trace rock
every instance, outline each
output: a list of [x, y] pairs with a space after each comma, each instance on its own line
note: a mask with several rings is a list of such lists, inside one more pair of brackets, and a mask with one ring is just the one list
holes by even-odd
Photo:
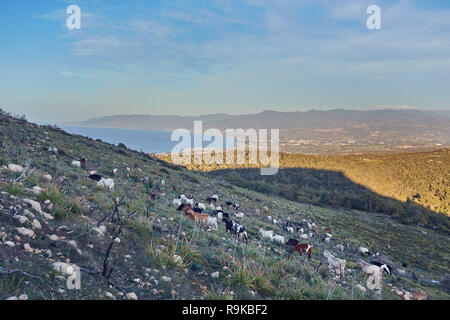
[[76, 241], [72, 240], [71, 240], [67, 242], [69, 245], [75, 248], [77, 248], [77, 244]]
[[19, 299], [15, 296], [13, 296], [8, 298], [5, 300], [12, 301], [16, 301]]
[[4, 241], [4, 244], [10, 247], [15, 247], [15, 246], [14, 242], [10, 241], [6, 241], [5, 243]]
[[24, 216], [20, 215], [15, 215], [14, 218], [18, 220], [20, 224], [23, 224], [28, 221], [28, 218]]
[[24, 243], [24, 248], [26, 252], [32, 253], [33, 251], [33, 250], [29, 244], [27, 242], [25, 245]]
[[137, 300], [137, 295], [133, 292], [129, 292], [131, 293], [127, 293], [126, 298], [129, 300]]
[[44, 190], [44, 189], [38, 186], [34, 186], [31, 190], [31, 192], [32, 192], [37, 195], [41, 194]]
[[49, 236], [49, 238], [50, 240], [55, 242], [59, 240], [59, 237], [57, 235], [53, 234]]
[[161, 280], [162, 278], [162, 281], [166, 282], [170, 282], [172, 279], [170, 277], [162, 276]]
[[19, 296], [18, 299], [18, 300], [23, 301], [28, 300], [28, 298], [27, 294], [23, 294]]
[[101, 226], [97, 228], [97, 227], [92, 228], [91, 230], [95, 232], [98, 236], [103, 237], [106, 230], [106, 227], [105, 226]]
[[53, 181], [52, 180], [52, 176], [48, 174], [44, 174], [43, 173], [42, 178], [49, 182]]
[[115, 238], [114, 242], [120, 244], [121, 241], [120, 238]]
[[7, 169], [13, 172], [16, 172], [21, 173], [25, 170], [24, 169], [22, 166], [14, 164], [8, 164]]
[[24, 236], [30, 237], [31, 238], [35, 238], [35, 234], [34, 231], [23, 227], [19, 227], [21, 228], [16, 228], [17, 232]]
[[31, 224], [32, 224], [32, 228], [36, 230], [38, 230], [42, 229], [42, 227], [39, 221], [35, 219], [34, 219]]
[[114, 297], [112, 293], [108, 292], [106, 292], [105, 295], [107, 297], [113, 299]]
[[47, 200], [44, 201], [44, 204], [48, 205], [52, 202], [51, 201], [47, 199]]
[[215, 279], [218, 278], [219, 278], [219, 271], [217, 271], [212, 273], [211, 272], [211, 277]]
[[35, 217], [35, 216], [32, 212], [27, 209], [24, 209], [23, 214], [30, 219], [34, 219]]
[[23, 202], [28, 204], [32, 206], [33, 210], [34, 210], [40, 214], [46, 219], [48, 220], [52, 220], [55, 218], [49, 214], [42, 211], [40, 203], [36, 201], [29, 199], [23, 199]]

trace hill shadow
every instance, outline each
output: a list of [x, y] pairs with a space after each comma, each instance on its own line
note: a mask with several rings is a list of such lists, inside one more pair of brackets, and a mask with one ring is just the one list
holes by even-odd
[[207, 172], [206, 175], [222, 178], [231, 184], [274, 196], [278, 196], [289, 200], [321, 206], [351, 209], [388, 215], [404, 224], [419, 224], [429, 228], [437, 228], [450, 235], [450, 219], [444, 215], [435, 212], [426, 207], [412, 201], [403, 202], [393, 198], [380, 195], [364, 186], [354, 182], [345, 176], [343, 172], [337, 171], [313, 169], [309, 168], [281, 168], [276, 175], [268, 176], [261, 176], [259, 168], [239, 168], [235, 169], [223, 169]]

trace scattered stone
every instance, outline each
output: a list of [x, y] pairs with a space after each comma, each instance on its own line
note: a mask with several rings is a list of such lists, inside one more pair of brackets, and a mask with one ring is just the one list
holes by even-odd
[[24, 216], [20, 215], [15, 215], [14, 218], [18, 220], [20, 224], [23, 224], [28, 221], [28, 218]]
[[23, 227], [19, 227], [21, 228], [16, 228], [17, 232], [24, 236], [30, 237], [31, 238], [35, 238], [35, 234], [34, 231]]
[[10, 247], [15, 247], [15, 246], [14, 242], [10, 241], [6, 241], [4, 244]]
[[76, 241], [72, 240], [71, 240], [67, 242], [69, 245], [75, 248], [77, 248], [77, 244]]
[[34, 219], [31, 224], [33, 229], [38, 230], [42, 229], [42, 227], [40, 223], [37, 219]]
[[219, 271], [217, 271], [212, 273], [211, 272], [211, 277], [215, 279], [218, 278], [219, 278]]
[[34, 219], [35, 217], [35, 216], [32, 212], [27, 209], [24, 209], [23, 214], [29, 218], [30, 219]]
[[131, 293], [127, 293], [126, 298], [129, 300], [137, 300], [137, 295], [133, 292], [129, 292]]
[[33, 250], [29, 244], [27, 242], [25, 245], [24, 243], [24, 248], [26, 252], [32, 253], [33, 251]]
[[28, 298], [27, 294], [23, 294], [19, 296], [18, 299], [18, 300], [23, 301], [28, 300]]
[[34, 186], [31, 190], [31, 192], [32, 192], [37, 195], [41, 194], [44, 190], [44, 189], [38, 186]]

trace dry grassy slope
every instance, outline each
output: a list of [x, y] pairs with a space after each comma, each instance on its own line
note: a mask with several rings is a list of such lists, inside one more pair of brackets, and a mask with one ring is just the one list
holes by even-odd
[[[375, 294], [354, 291], [354, 284], [365, 284], [365, 279], [354, 263], [360, 258], [356, 247], [363, 245], [380, 252], [398, 266], [403, 262], [409, 263], [408, 275], [415, 274], [416, 278], [397, 276], [385, 276], [382, 297], [386, 299], [398, 299], [390, 290], [389, 284], [402, 288], [425, 290], [430, 298], [449, 298], [448, 280], [433, 285], [429, 279], [443, 280], [448, 275], [450, 254], [448, 237], [431, 230], [394, 223], [388, 217], [351, 210], [335, 210], [298, 203], [240, 188], [203, 175], [150, 158], [144, 154], [123, 149], [98, 141], [68, 134], [48, 127], [41, 127], [2, 116], [0, 120], [1, 164], [16, 163], [24, 165], [28, 162], [35, 172], [27, 178], [16, 180], [20, 175], [3, 169], [0, 174], [1, 193], [0, 198], [0, 299], [23, 293], [34, 299], [106, 299], [106, 291], [111, 292], [116, 299], [122, 299], [121, 293], [135, 292], [139, 299], [203, 298], [312, 299], [376, 299]], [[224, 230], [223, 223], [219, 223], [219, 232], [209, 232], [196, 228], [192, 222], [170, 207], [170, 201], [180, 193], [191, 194], [200, 201], [215, 193], [223, 199], [239, 202], [246, 217], [239, 221], [247, 226], [250, 240], [248, 245], [235, 244]], [[291, 236], [278, 225], [270, 224], [266, 218], [267, 213], [282, 221], [288, 217], [294, 220], [306, 219], [317, 223], [319, 235], [310, 241], [314, 245], [313, 258], [309, 263], [297, 256], [288, 261], [284, 245], [263, 241], [258, 234], [258, 228], [270, 229], [287, 237]], [[121, 242], [114, 244], [109, 261], [114, 263], [114, 270], [107, 280], [95, 271], [101, 270], [114, 225], [110, 219], [105, 220], [106, 234], [102, 238], [89, 230], [113, 208], [111, 199], [128, 194], [119, 210], [123, 232], [120, 236]], [[20, 224], [13, 214], [23, 214], [25, 208], [31, 209], [23, 203], [22, 198], [33, 198], [56, 219], [48, 222], [34, 212], [42, 227], [33, 239], [18, 234], [16, 229]], [[119, 176], [114, 178], [116, 184], [114, 192], [99, 190], [82, 169], [70, 166], [70, 162], [79, 156], [86, 157], [90, 168], [110, 178], [112, 168], [119, 168]], [[82, 267], [82, 287], [80, 291], [70, 291], [49, 265], [56, 261], [66, 261]], [[334, 255], [347, 259], [348, 272], [344, 281], [334, 282], [324, 264], [318, 269], [323, 249], [330, 249]], [[133, 175], [153, 181], [152, 188], [141, 182], [135, 183], [125, 176], [125, 167], [130, 167]], [[328, 245], [320, 241], [323, 227], [332, 227], [334, 237]], [[332, 247], [345, 240], [351, 247], [342, 254]], [[38, 197], [27, 190], [37, 184], [46, 191]], [[183, 257], [184, 265], [175, 265], [171, 260], [173, 252]], [[26, 243], [42, 252], [27, 253], [23, 250]], [[49, 183], [42, 177], [43, 173], [50, 173], [54, 179]], [[44, 148], [54, 146], [60, 151], [56, 155]], [[50, 234], [55, 234], [61, 239], [55, 242], [49, 239]], [[67, 243], [74, 239], [80, 252]], [[157, 194], [156, 201], [149, 201], [149, 193]], [[221, 274], [218, 279], [213, 279], [210, 274], [217, 271]], [[51, 200], [53, 209], [44, 204], [44, 200]], [[14, 247], [5, 246], [6, 241], [14, 242]], [[9, 270], [21, 270], [13, 274], [5, 273]], [[47, 256], [45, 250], [50, 250], [53, 255]], [[255, 291], [255, 297], [251, 296], [249, 289]], [[31, 229], [29, 221], [23, 225]], [[162, 178], [166, 182], [164, 188], [161, 183]]]
[[[343, 172], [345, 176], [354, 182], [361, 185], [378, 194], [405, 202], [409, 198], [415, 202], [436, 212], [450, 215], [450, 149], [441, 149], [436, 151], [408, 153], [386, 154], [364, 154], [329, 156], [322, 156], [280, 153], [280, 168], [308, 168], [320, 170], [329, 170]], [[208, 171], [233, 168], [249, 168], [257, 166], [248, 164], [241, 165], [219, 165], [215, 164], [187, 165], [188, 168], [201, 171]], [[161, 159], [170, 161], [169, 156], [165, 155]], [[420, 198], [413, 198], [419, 193]]]

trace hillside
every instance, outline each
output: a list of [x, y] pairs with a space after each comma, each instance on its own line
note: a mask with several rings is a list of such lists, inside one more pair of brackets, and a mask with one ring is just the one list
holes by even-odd
[[[171, 164], [125, 148], [67, 133], [55, 127], [36, 125], [0, 112], [0, 299], [26, 295], [30, 299], [315, 299], [401, 299], [392, 289], [425, 291], [429, 299], [450, 299], [449, 263], [450, 251], [448, 236], [438, 231], [398, 223], [384, 215], [348, 209], [337, 209], [290, 201], [275, 195], [261, 193], [234, 185], [226, 181]], [[201, 229], [170, 205], [179, 194], [191, 195], [200, 203], [213, 194], [219, 195], [220, 202], [231, 201], [239, 204], [244, 217], [236, 219], [248, 229], [248, 244], [236, 241], [225, 229], [224, 222], [218, 221], [218, 231]], [[313, 247], [311, 260], [295, 255], [288, 260], [285, 244], [263, 239], [257, 229], [272, 230], [280, 236], [299, 238], [300, 232], [289, 233], [281, 227], [284, 221], [316, 224], [317, 235], [307, 240]], [[369, 290], [366, 286], [367, 277], [355, 263], [360, 259], [369, 262], [372, 258], [357, 251], [361, 245], [377, 253], [394, 268], [392, 274], [383, 273], [381, 292]], [[53, 263], [64, 263], [81, 269], [81, 287], [78, 291], [66, 288], [66, 275], [53, 269]], [[322, 253], [327, 249], [335, 256], [346, 260], [345, 277], [335, 280]], [[114, 179], [114, 190], [99, 189], [97, 183], [86, 177], [92, 169], [104, 177]], [[86, 159], [86, 169], [71, 165], [72, 160]], [[329, 242], [321, 241], [325, 235], [324, 228], [331, 228], [332, 237]], [[269, 222], [269, 215], [280, 223]], [[226, 210], [234, 217], [233, 209]], [[339, 249], [341, 243], [348, 245]]]
[[[269, 194], [276, 194], [290, 200], [328, 206], [349, 208], [382, 213], [398, 218], [404, 223], [418, 223], [432, 227], [443, 227], [446, 231], [450, 230], [449, 219], [437, 214], [450, 215], [450, 183], [450, 148], [426, 152], [387, 154], [366, 154], [327, 156], [320, 156], [280, 153], [280, 172], [273, 176], [261, 176], [258, 169], [251, 169], [256, 166], [248, 164], [248, 151], [246, 157], [247, 163], [240, 165], [194, 164], [186, 166], [190, 169], [209, 172], [209, 176], [220, 177], [231, 183]], [[161, 159], [170, 161], [170, 155], [160, 155]]]

